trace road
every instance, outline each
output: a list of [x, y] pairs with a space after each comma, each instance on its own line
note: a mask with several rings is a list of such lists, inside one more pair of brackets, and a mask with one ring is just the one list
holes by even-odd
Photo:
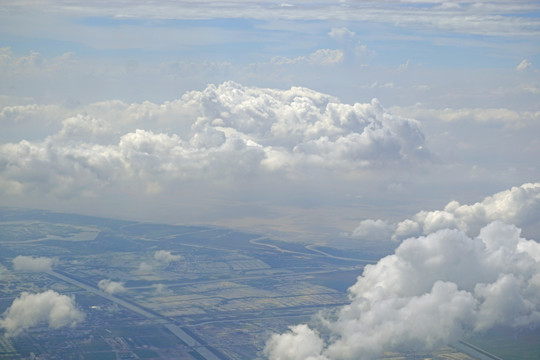
[[47, 274], [61, 280], [79, 287], [101, 297], [111, 301], [146, 318], [164, 326], [166, 328], [179, 339], [190, 347], [205, 359], [208, 360], [224, 360], [217, 356], [206, 346], [195, 339], [181, 328], [160, 315], [150, 312], [135, 304], [124, 300], [100, 290], [97, 288], [84, 283], [67, 275], [62, 274], [56, 271], [48, 271]]
[[460, 341], [451, 345], [454, 346], [453, 347], [477, 359], [482, 360], [504, 360], [490, 353], [473, 345], [464, 341]]

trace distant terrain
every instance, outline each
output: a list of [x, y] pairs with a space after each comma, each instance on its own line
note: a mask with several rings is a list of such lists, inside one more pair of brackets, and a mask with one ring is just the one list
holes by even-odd
[[[0, 209], [0, 313], [4, 313], [22, 292], [40, 293], [50, 290], [73, 297], [77, 307], [84, 315], [84, 319], [73, 327], [51, 328], [51, 324], [43, 323], [26, 328], [15, 336], [0, 336], [0, 359], [40, 358], [48, 359], [253, 359], [261, 357], [265, 342], [272, 333], [285, 331], [289, 325], [309, 321], [318, 311], [329, 311], [348, 302], [346, 290], [361, 273], [364, 266], [383, 256], [388, 250], [387, 244], [377, 247], [372, 244], [364, 250], [347, 251], [329, 246], [307, 247], [254, 234], [206, 226], [176, 226], [99, 218], [32, 210]], [[13, 270], [13, 259], [20, 256], [53, 259], [51, 268]], [[471, 359], [453, 348], [445, 348], [434, 354], [386, 354], [386, 358], [416, 358], [420, 355], [441, 359]], [[489, 341], [478, 337], [477, 342], [490, 347]]]

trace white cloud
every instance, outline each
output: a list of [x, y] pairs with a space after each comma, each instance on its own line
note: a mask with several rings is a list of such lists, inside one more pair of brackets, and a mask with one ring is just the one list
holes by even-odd
[[410, 64], [410, 59], [409, 59], [404, 63], [399, 65], [397, 69], [397, 70], [401, 72], [401, 71], [405, 71], [409, 68]]
[[145, 274], [151, 272], [153, 269], [151, 265], [145, 262], [141, 262], [137, 270], [140, 274], [141, 273]]
[[[520, 228], [496, 221], [482, 228], [478, 237], [470, 237], [460, 230], [443, 229], [425, 236], [406, 240], [390, 255], [382, 259], [376, 265], [367, 265], [357, 282], [349, 290], [351, 303], [339, 309], [335, 317], [326, 318], [322, 315], [320, 332], [305, 325], [294, 327], [288, 332], [279, 335], [275, 334], [267, 342], [265, 353], [270, 359], [298, 359], [288, 353], [289, 346], [298, 346], [297, 352], [306, 354], [314, 359], [376, 359], [385, 351], [433, 349], [457, 340], [466, 332], [486, 330], [496, 325], [517, 326], [535, 326], [540, 324], [540, 242], [520, 238]], [[324, 333], [325, 337], [319, 336], [317, 332]]]
[[462, 6], [457, 2], [452, 2], [442, 1], [437, 7], [437, 8], [445, 10], [453, 10], [462, 9]]
[[[84, 108], [84, 115], [78, 114], [63, 120], [61, 129], [39, 141], [23, 141], [0, 145], [0, 163], [8, 165], [0, 168], [0, 182], [7, 184], [2, 190], [30, 194], [34, 191], [65, 197], [80, 195], [93, 197], [107, 188], [124, 188], [125, 182], [139, 186], [141, 192], [156, 194], [173, 182], [200, 180], [208, 183], [229, 181], [240, 176], [260, 178], [279, 172], [287, 176], [302, 176], [303, 169], [338, 170], [351, 174], [364, 170], [401, 166], [425, 162], [429, 155], [425, 148], [424, 137], [417, 121], [389, 114], [375, 99], [369, 104], [343, 104], [336, 98], [304, 88], [295, 87], [285, 90], [245, 87], [231, 81], [218, 86], [210, 85], [202, 91], [189, 91], [180, 99], [159, 105], [148, 102], [130, 105], [119, 102], [106, 102], [93, 104]], [[145, 130], [137, 127], [145, 125], [152, 128]]]
[[316, 332], [308, 327], [307, 325], [302, 324], [300, 325], [290, 327], [290, 332], [280, 335], [274, 334], [268, 342], [264, 350], [264, 354], [270, 359], [283, 360], [310, 360], [325, 359], [320, 354], [324, 345], [323, 341]]
[[[76, 16], [107, 16], [119, 19], [197, 19], [220, 18], [246, 18], [272, 20], [276, 18], [294, 20], [332, 19], [353, 22], [374, 22], [433, 30], [443, 30], [453, 32], [486, 35], [495, 35], [514, 36], [532, 32], [538, 29], [538, 24], [535, 18], [516, 15], [538, 12], [538, 5], [533, 2], [499, 1], [498, 2], [480, 1], [468, 6], [449, 6], [439, 1], [441, 6], [427, 7], [417, 7], [415, 1], [402, 2], [398, 8], [391, 2], [370, 1], [358, 3], [352, 2], [332, 2], [324, 1], [296, 2], [294, 6], [276, 6], [275, 1], [260, 1], [246, 6], [244, 2], [232, 1], [208, 1], [198, 4], [183, 2], [165, 2], [159, 7], [153, 6], [141, 1], [133, 1], [128, 5], [121, 1], [111, 1], [106, 4], [92, 2], [74, 5], [59, 1], [34, 1], [5, 5], [3, 8], [10, 11], [40, 10], [47, 9], [49, 13]], [[73, 39], [74, 34], [63, 34], [62, 40]], [[111, 29], [121, 33], [125, 29]], [[86, 31], [97, 31], [89, 26]]]
[[438, 109], [432, 109], [420, 107], [396, 108], [390, 109], [397, 114], [404, 113], [419, 119], [435, 119], [447, 122], [460, 122], [464, 123], [472, 121], [482, 124], [499, 124], [510, 127], [522, 127], [534, 125], [540, 122], [540, 111], [523, 111], [505, 108], [467, 108], [467, 107], [456, 109], [452, 108]]
[[60, 294], [51, 290], [35, 294], [24, 292], [14, 300], [10, 307], [4, 312], [3, 317], [0, 321], [0, 325], [6, 332], [6, 336], [16, 336], [25, 330], [38, 325], [45, 324], [51, 328], [56, 329], [67, 326], [74, 326], [84, 319], [84, 315], [81, 311], [77, 309], [74, 298]]
[[18, 142], [24, 139], [32, 141], [42, 139], [44, 134], [53, 134], [59, 131], [62, 127], [61, 120], [70, 115], [72, 111], [61, 106], [57, 105], [49, 105], [28, 104], [24, 105], [11, 105], [0, 107], [0, 124], [4, 130], [0, 135], [0, 143], [13, 142]]
[[353, 232], [353, 236], [378, 239], [399, 241], [413, 236], [426, 235], [445, 228], [459, 229], [472, 236], [477, 235], [480, 229], [494, 220], [501, 220], [521, 226], [532, 224], [539, 220], [537, 215], [540, 211], [540, 183], [527, 183], [518, 187], [514, 187], [487, 197], [483, 201], [468, 205], [462, 205], [456, 201], [449, 202], [443, 210], [426, 211], [422, 210], [409, 219], [404, 220], [398, 223], [391, 223], [380, 220], [363, 220]]
[[12, 126], [18, 123], [31, 122], [34, 126], [43, 125], [54, 120], [58, 121], [63, 116], [69, 112], [64, 107], [57, 105], [49, 105], [27, 104], [25, 105], [20, 105], [4, 106], [0, 112], [0, 120], [3, 124]]
[[52, 266], [56, 264], [58, 260], [54, 258], [42, 257], [24, 256], [20, 255], [13, 259], [13, 267], [15, 271], [41, 272], [48, 271], [52, 271]]
[[337, 41], [340, 46], [342, 50], [342, 58], [345, 59], [345, 58], [349, 60], [348, 64], [363, 62], [364, 64], [368, 60], [374, 57], [376, 53], [370, 49], [358, 39], [356, 33], [351, 31], [345, 27], [341, 28], [332, 28], [328, 35], [332, 38]]
[[362, 221], [354, 230], [352, 236], [364, 239], [385, 241], [389, 239], [393, 233], [391, 224], [386, 221], [379, 219], [377, 220], [367, 219]]
[[329, 34], [330, 37], [340, 41], [344, 41], [355, 37], [355, 32], [351, 31], [345, 27], [341, 27], [343, 28], [332, 28]]
[[112, 128], [111, 130], [111, 125], [102, 119], [93, 117], [87, 115], [77, 114], [76, 116], [70, 117], [62, 121], [62, 128], [55, 136], [60, 139], [65, 139], [71, 141], [91, 141], [97, 143], [106, 143], [114, 138], [114, 133]]
[[119, 282], [113, 281], [109, 279], [103, 279], [98, 282], [98, 287], [103, 291], [110, 294], [114, 294], [126, 292], [127, 290], [124, 286], [124, 282]]
[[69, 66], [73, 59], [73, 53], [65, 53], [59, 56], [48, 58], [37, 52], [31, 51], [27, 56], [14, 56], [10, 47], [0, 48], [0, 66], [2, 66], [3, 74], [9, 76], [15, 74], [24, 72], [27, 75], [34, 75], [43, 72], [44, 70], [48, 72], [57, 72]]
[[521, 71], [523, 71], [531, 67], [531, 62], [526, 59], [524, 59], [516, 66], [516, 70]]
[[377, 81], [374, 81], [370, 86], [370, 88], [374, 89], [378, 88], [379, 89], [392, 89], [396, 86], [395, 85], [393, 82], [389, 82], [382, 84]]
[[271, 60], [271, 64], [276, 65], [284, 65], [305, 64], [317, 66], [317, 65], [321, 65], [326, 66], [335, 64], [339, 63], [343, 61], [344, 55], [343, 51], [336, 49], [319, 49], [307, 56], [301, 56], [293, 59], [282, 56], [273, 57]]
[[182, 257], [181, 255], [172, 255], [170, 251], [163, 250], [159, 250], [154, 253], [154, 259], [162, 263], [168, 264], [171, 262], [181, 261]]

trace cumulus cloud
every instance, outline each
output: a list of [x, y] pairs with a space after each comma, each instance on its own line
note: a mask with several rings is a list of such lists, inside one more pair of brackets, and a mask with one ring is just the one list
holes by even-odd
[[366, 239], [374, 240], [378, 240], [382, 241], [387, 240], [391, 237], [392, 233], [392, 226], [387, 221], [379, 219], [378, 220], [366, 219], [361, 222], [353, 231], [352, 236], [361, 238]]
[[362, 221], [353, 232], [353, 236], [368, 238], [399, 241], [413, 236], [426, 235], [439, 230], [447, 228], [459, 229], [472, 236], [477, 235], [480, 229], [487, 224], [495, 220], [500, 220], [520, 226], [532, 224], [539, 220], [537, 215], [540, 211], [540, 183], [527, 183], [518, 187], [514, 187], [487, 197], [483, 201], [468, 205], [463, 205], [456, 201], [449, 202], [443, 210], [425, 211], [420, 211], [411, 218], [397, 223], [392, 223], [379, 220], [375, 221], [370, 219]]
[[25, 256], [19, 255], [13, 259], [13, 266], [14, 270], [19, 271], [37, 272], [50, 271], [52, 270], [52, 266], [58, 262], [58, 260], [54, 258], [42, 257]]
[[[147, 102], [139, 104], [127, 104], [116, 101], [97, 103], [87, 106], [83, 113], [74, 115], [62, 120], [60, 130], [39, 141], [24, 140], [0, 145], [0, 181], [4, 192], [23, 194], [36, 191], [62, 197], [81, 196], [93, 197], [111, 187], [125, 188], [125, 184], [133, 184], [145, 193], [155, 193], [173, 182], [202, 180], [207, 183], [220, 182], [247, 176], [263, 178], [272, 174], [296, 177], [312, 168], [330, 171], [339, 170], [346, 175], [364, 170], [424, 163], [429, 154], [425, 147], [424, 136], [417, 121], [394, 115], [385, 110], [376, 99], [367, 104], [343, 104], [336, 98], [305, 88], [295, 87], [285, 90], [246, 87], [233, 82], [227, 82], [220, 85], [210, 85], [202, 91], [189, 91], [180, 99], [162, 104]], [[324, 52], [323, 57], [338, 59], [338, 53]]]
[[325, 359], [320, 355], [324, 345], [323, 341], [316, 332], [304, 324], [290, 327], [290, 332], [280, 335], [274, 334], [267, 343], [267, 345], [264, 350], [264, 354], [271, 359], [289, 359], [308, 360]]
[[6, 332], [6, 336], [15, 336], [19, 334], [23, 331], [32, 327], [46, 324], [51, 328], [56, 329], [67, 326], [74, 326], [84, 319], [84, 315], [81, 311], [77, 309], [74, 298], [60, 294], [52, 290], [49, 290], [44, 292], [35, 294], [24, 292], [14, 300], [10, 307], [4, 312], [3, 317], [0, 321], [0, 325]]
[[56, 136], [61, 139], [70, 139], [70, 141], [87, 141], [89, 140], [95, 143], [99, 143], [101, 142], [106, 143], [114, 138], [114, 134], [108, 123], [102, 119], [86, 115], [79, 114], [68, 118], [62, 121], [62, 127]]
[[347, 28], [345, 27], [341, 27], [343, 28], [332, 28], [330, 32], [327, 34], [332, 38], [342, 41], [350, 39], [355, 37], [355, 32], [351, 31]]
[[172, 255], [170, 251], [163, 250], [159, 250], [154, 253], [154, 259], [162, 263], [168, 264], [172, 262], [178, 261], [182, 259], [182, 255]]
[[516, 70], [521, 71], [523, 71], [531, 67], [531, 62], [526, 59], [524, 59], [517, 65]]
[[[496, 220], [482, 228], [477, 237], [470, 237], [463, 231], [456, 229], [442, 229], [423, 237], [410, 238], [401, 243], [394, 253], [382, 259], [376, 265], [367, 265], [363, 273], [349, 290], [350, 304], [343, 307], [333, 316], [321, 316], [320, 329], [313, 329], [306, 325], [300, 325], [283, 334], [274, 334], [266, 343], [265, 354], [271, 359], [376, 359], [385, 351], [420, 350], [431, 350], [460, 339], [465, 334], [476, 331], [483, 331], [497, 325], [518, 326], [540, 325], [540, 244], [533, 240], [527, 240], [521, 237], [519, 228]], [[297, 347], [295, 352], [289, 351], [290, 347]]]
[[58, 105], [49, 105], [28, 104], [24, 105], [12, 105], [0, 107], [0, 123], [5, 130], [0, 135], [0, 141], [5, 142], [17, 142], [24, 139], [29, 140], [38, 140], [42, 138], [44, 133], [55, 133], [61, 129], [61, 121], [70, 114], [70, 110]]
[[344, 53], [340, 50], [324, 49], [319, 49], [310, 55], [309, 59], [309, 63], [315, 64], [328, 65], [339, 63], [343, 60]]
[[19, 56], [14, 55], [10, 47], [2, 47], [0, 50], [0, 64], [2, 67], [5, 75], [10, 75], [16, 73], [27, 73], [27, 75], [35, 75], [44, 71], [49, 73], [60, 72], [71, 65], [74, 53], [68, 52], [56, 57], [48, 58], [35, 51], [30, 51], [29, 55]]
[[369, 60], [371, 58], [375, 55], [375, 52], [371, 50], [365, 45], [361, 43], [354, 32], [345, 27], [341, 28], [332, 28], [328, 35], [332, 38], [337, 41], [343, 53], [342, 57], [352, 61], [354, 59], [355, 62]]
[[98, 288], [107, 293], [112, 294], [122, 293], [128, 290], [124, 287], [124, 282], [119, 282], [113, 281], [109, 279], [103, 279], [98, 282]]

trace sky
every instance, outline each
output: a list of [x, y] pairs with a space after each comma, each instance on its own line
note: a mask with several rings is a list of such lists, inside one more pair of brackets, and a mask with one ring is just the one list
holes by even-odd
[[[433, 348], [461, 338], [465, 334], [501, 325], [534, 327], [540, 325], [540, 245], [540, 182], [540, 3], [533, 1], [437, 1], [423, 0], [349, 1], [102, 1], [22, 0], [0, 2], [0, 204], [171, 224], [211, 224], [271, 234], [286, 240], [362, 247], [362, 240], [393, 242], [396, 252], [367, 267], [348, 291], [350, 303], [329, 314], [319, 314], [316, 323], [292, 325], [289, 331], [270, 336], [262, 354], [269, 359], [376, 359], [385, 349]], [[77, 325], [83, 318], [72, 297], [48, 291], [38, 294], [22, 293], [3, 316], [0, 326], [12, 335], [44, 321], [54, 328]], [[13, 259], [14, 271], [50, 271], [59, 259], [20, 257]], [[110, 293], [124, 292], [124, 284], [105, 279], [98, 287]], [[176, 254], [155, 253], [157, 261], [177, 261]]]
[[285, 238], [324, 242], [337, 237], [353, 237], [363, 220], [397, 223], [423, 210], [440, 209], [453, 200], [472, 205], [493, 194], [540, 179], [538, 163], [540, 119], [540, 4], [529, 1], [264, 1], [47, 1], [0, 1], [0, 203], [7, 205], [181, 224], [213, 224], [283, 234]]

